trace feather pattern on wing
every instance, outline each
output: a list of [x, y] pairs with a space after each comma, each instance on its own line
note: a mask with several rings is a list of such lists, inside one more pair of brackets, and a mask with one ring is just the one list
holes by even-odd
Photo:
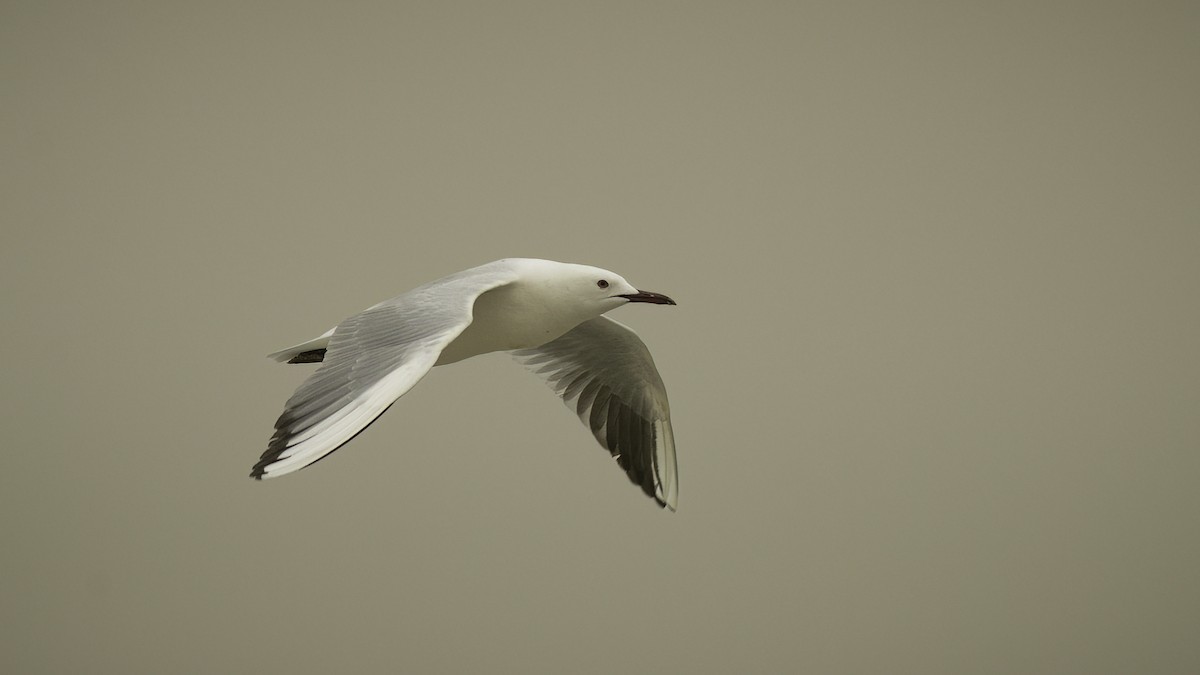
[[584, 322], [555, 340], [536, 348], [512, 351], [513, 358], [544, 379], [591, 431], [599, 443], [610, 451], [632, 482], [663, 506], [676, 510], [678, 487], [674, 441], [666, 390], [648, 349], [631, 329], [604, 315]]
[[429, 371], [443, 350], [471, 323], [474, 303], [481, 294], [517, 280], [512, 269], [500, 261], [461, 272], [414, 289], [343, 321], [329, 335], [323, 365], [294, 392], [276, 423], [274, 435], [250, 475], [255, 478], [269, 478], [301, 469], [332, 453], [362, 431]]

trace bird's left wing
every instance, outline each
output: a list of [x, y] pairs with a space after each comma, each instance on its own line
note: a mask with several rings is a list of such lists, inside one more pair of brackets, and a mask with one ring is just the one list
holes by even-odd
[[604, 315], [584, 322], [555, 340], [536, 348], [512, 351], [514, 358], [543, 379], [580, 418], [601, 444], [610, 451], [631, 480], [661, 505], [674, 511], [677, 504], [678, 485], [675, 448], [666, 390], [647, 347], [631, 329]]
[[330, 454], [356, 436], [421, 379], [435, 363], [441, 353], [472, 321], [475, 300], [484, 293], [517, 280], [516, 273], [500, 260], [432, 282], [370, 308], [340, 323], [330, 336], [322, 366], [289, 398], [266, 450], [251, 471], [251, 478], [270, 478], [301, 469]]

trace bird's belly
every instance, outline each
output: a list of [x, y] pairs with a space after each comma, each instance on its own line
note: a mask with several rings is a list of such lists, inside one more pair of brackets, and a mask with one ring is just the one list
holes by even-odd
[[582, 319], [556, 312], [549, 308], [526, 301], [519, 295], [509, 292], [507, 288], [501, 288], [484, 294], [477, 299], [474, 307], [472, 323], [453, 341], [442, 352], [435, 365], [445, 365], [484, 353], [536, 347], [555, 339], [580, 323]]

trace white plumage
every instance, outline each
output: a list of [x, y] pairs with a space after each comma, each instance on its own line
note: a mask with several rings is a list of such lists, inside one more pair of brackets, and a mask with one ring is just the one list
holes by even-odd
[[632, 481], [662, 506], [675, 510], [678, 495], [674, 440], [666, 391], [648, 349], [632, 330], [601, 315], [630, 302], [676, 304], [664, 295], [638, 290], [614, 272], [594, 267], [533, 259], [502, 259], [430, 282], [350, 317], [319, 337], [271, 355], [276, 360], [296, 363], [321, 362], [321, 366], [289, 399], [266, 449], [250, 476], [269, 479], [303, 468], [337, 450], [365, 428], [436, 366], [495, 351], [512, 351], [515, 358], [545, 380], [617, 460]]

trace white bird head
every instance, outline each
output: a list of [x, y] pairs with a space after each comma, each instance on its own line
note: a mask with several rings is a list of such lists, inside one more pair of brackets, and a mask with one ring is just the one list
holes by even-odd
[[582, 309], [589, 310], [589, 314], [599, 315], [631, 302], [676, 305], [675, 301], [668, 296], [655, 292], [639, 290], [617, 273], [593, 266], [542, 260], [525, 259], [524, 272], [527, 277], [559, 297], [568, 297]]

